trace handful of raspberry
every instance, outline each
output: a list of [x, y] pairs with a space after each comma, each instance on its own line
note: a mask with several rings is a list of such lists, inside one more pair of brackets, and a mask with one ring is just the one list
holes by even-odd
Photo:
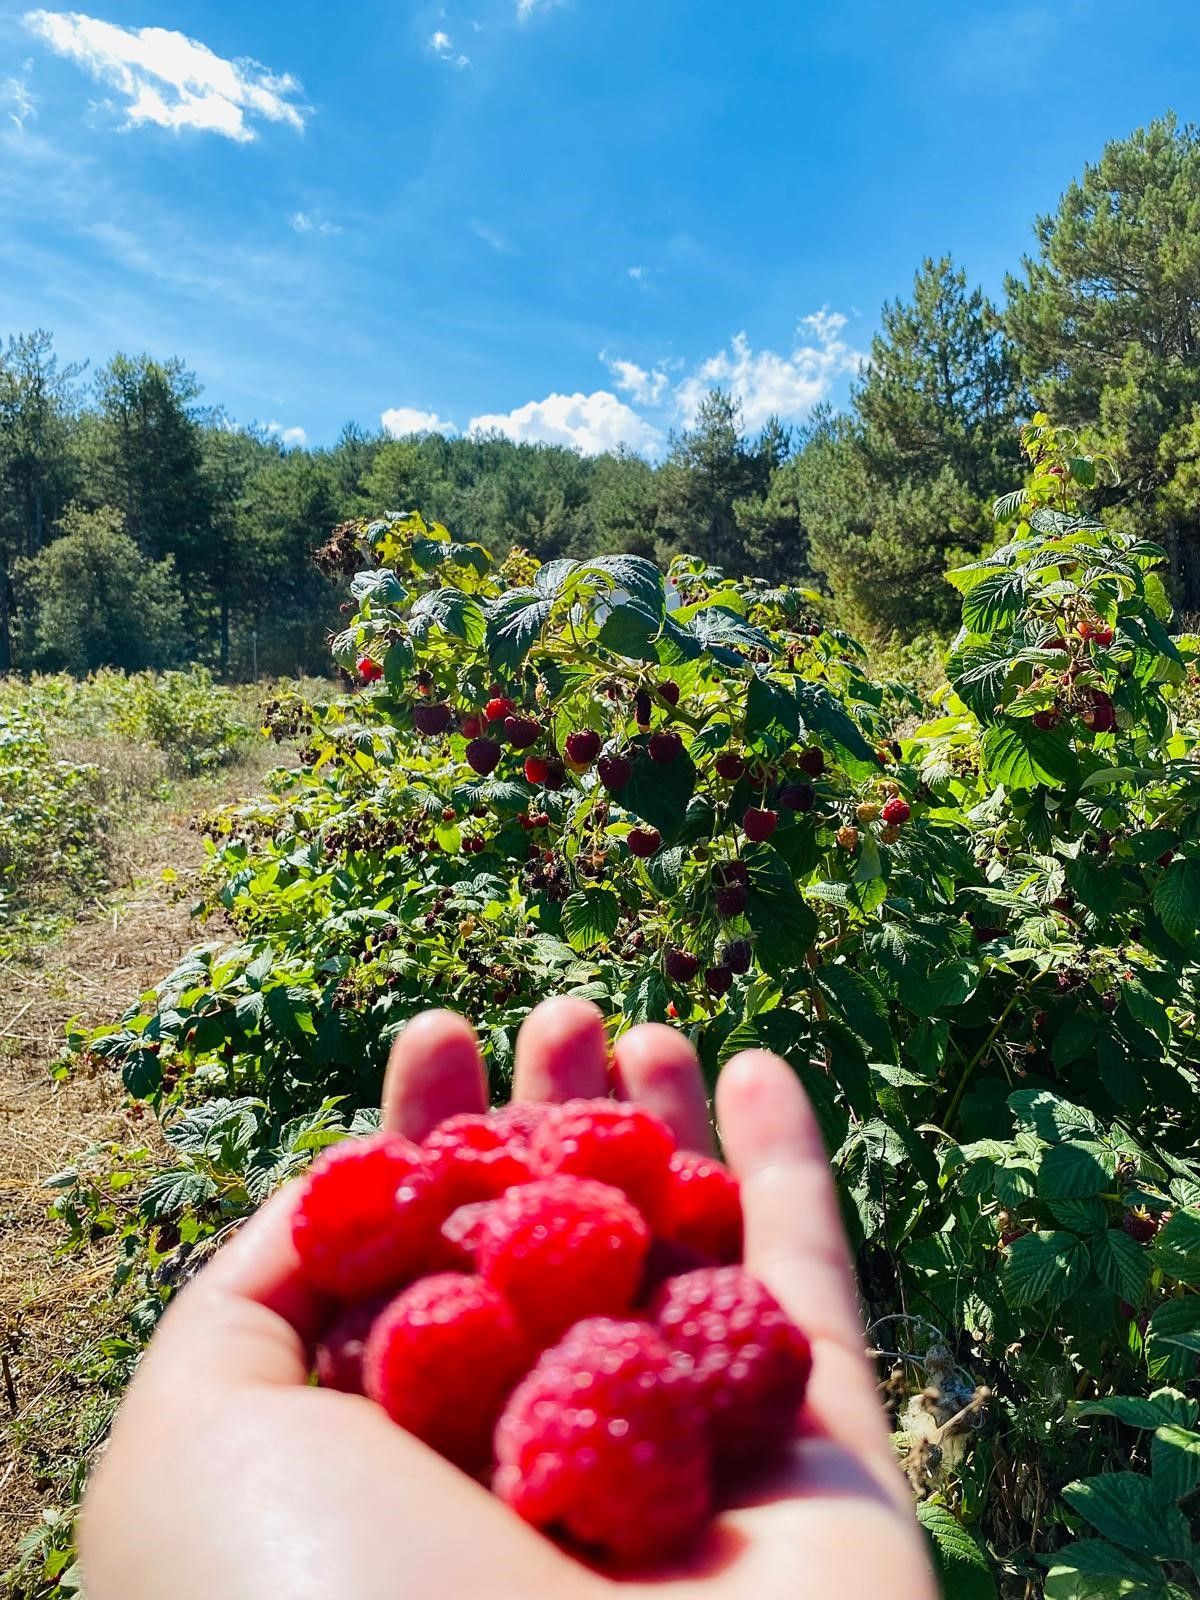
[[742, 1220], [737, 1180], [719, 1161], [677, 1150], [668, 1126], [644, 1108], [600, 1099], [452, 1117], [419, 1146], [392, 1133], [345, 1141], [324, 1152], [307, 1175], [292, 1229], [306, 1281], [336, 1303], [315, 1359], [320, 1383], [369, 1396], [400, 1425], [466, 1471], [482, 1476], [522, 1518], [591, 1558], [640, 1566], [680, 1553], [704, 1532], [717, 1497], [744, 1474], [770, 1461], [793, 1438], [811, 1367], [810, 1345], [768, 1292], [741, 1266]]

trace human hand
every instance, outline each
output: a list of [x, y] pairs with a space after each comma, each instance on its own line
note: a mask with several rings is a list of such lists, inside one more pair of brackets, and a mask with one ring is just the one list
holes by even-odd
[[[310, 1347], [326, 1309], [301, 1282], [289, 1228], [299, 1186], [285, 1188], [223, 1248], [169, 1310], [134, 1380], [85, 1503], [80, 1543], [88, 1600], [483, 1600], [807, 1600], [935, 1599], [936, 1592], [906, 1488], [897, 1470], [867, 1361], [848, 1255], [821, 1135], [794, 1073], [776, 1057], [752, 1051], [731, 1060], [721, 1075], [716, 1102], [727, 1158], [741, 1179], [748, 1265], [810, 1337], [815, 1358], [801, 1436], [785, 1463], [732, 1509], [721, 1512], [694, 1556], [651, 1579], [600, 1576], [524, 1524], [497, 1499], [359, 1397], [310, 1386]], [[647, 1105], [670, 1123], [683, 1147], [708, 1151], [713, 1143], [700, 1068], [686, 1038], [670, 1028], [646, 1024], [622, 1036], [610, 1067], [601, 1017], [584, 1003], [562, 998], [542, 1004], [527, 1020], [518, 1038], [514, 1098], [535, 1101], [616, 1094]], [[473, 1032], [455, 1015], [431, 1011], [413, 1021], [396, 1041], [384, 1087], [384, 1126], [419, 1140], [448, 1115], [486, 1108], [486, 1083]]]

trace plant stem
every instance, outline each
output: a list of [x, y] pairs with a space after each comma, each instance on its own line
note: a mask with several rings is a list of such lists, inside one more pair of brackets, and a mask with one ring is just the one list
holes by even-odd
[[1010, 999], [976, 1054], [968, 1061], [953, 1095], [943, 1120], [943, 1127], [948, 1132], [974, 1071], [991, 1048], [1021, 995], [1020, 988]]

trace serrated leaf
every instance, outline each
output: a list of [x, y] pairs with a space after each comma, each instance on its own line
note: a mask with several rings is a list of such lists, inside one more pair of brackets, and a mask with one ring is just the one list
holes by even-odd
[[1058, 1230], [1030, 1233], [1018, 1238], [1005, 1250], [1001, 1268], [1001, 1284], [1006, 1298], [1012, 1307], [1037, 1306], [1051, 1309], [1061, 1304], [1083, 1280], [1088, 1268], [1087, 1248], [1083, 1241], [1071, 1234]]
[[1034, 789], [1042, 785], [1059, 787], [1073, 780], [1078, 772], [1078, 763], [1064, 729], [1039, 730], [1030, 721], [1006, 719], [995, 722], [985, 730], [981, 747], [988, 780], [1017, 792]]
[[1093, 1265], [1098, 1276], [1118, 1298], [1136, 1307], [1140, 1303], [1150, 1276], [1149, 1262], [1140, 1246], [1120, 1229], [1109, 1229], [1092, 1237], [1089, 1243]]
[[646, 607], [632, 601], [614, 607], [605, 618], [599, 630], [598, 640], [603, 647], [629, 659], [657, 663], [658, 655], [654, 641], [660, 629], [661, 619]]
[[1105, 1538], [1126, 1549], [1160, 1558], [1186, 1558], [1192, 1549], [1188, 1524], [1176, 1506], [1163, 1503], [1156, 1494], [1151, 1479], [1137, 1473], [1124, 1471], [1103, 1474], [1066, 1485], [1062, 1491], [1063, 1498]]
[[823, 736], [824, 741], [832, 745], [846, 769], [853, 776], [877, 776], [879, 768], [875, 751], [839, 700], [822, 685], [798, 681], [793, 685], [803, 724], [810, 732]]
[[140, 1198], [140, 1209], [145, 1219], [153, 1221], [174, 1217], [186, 1209], [195, 1207], [214, 1197], [218, 1191], [217, 1183], [208, 1175], [189, 1169], [180, 1169], [158, 1174], [145, 1186]]
[[489, 660], [494, 669], [511, 671], [519, 668], [551, 616], [552, 603], [533, 589], [511, 590], [489, 606], [487, 614], [486, 639]]
[[1038, 1176], [1038, 1193], [1044, 1199], [1069, 1198], [1085, 1198], [1099, 1194], [1108, 1187], [1116, 1171], [1116, 1159], [1112, 1152], [1097, 1144], [1083, 1141], [1072, 1141], [1052, 1146], [1043, 1157]]
[[757, 937], [757, 957], [762, 969], [775, 977], [801, 964], [818, 930], [817, 918], [795, 887], [790, 872], [778, 854], [767, 846], [757, 846], [746, 853], [749, 872], [747, 918]]
[[1077, 1403], [1072, 1409], [1073, 1414], [1080, 1416], [1111, 1416], [1126, 1426], [1148, 1430], [1152, 1430], [1174, 1423], [1187, 1426], [1195, 1422], [1200, 1406], [1197, 1401], [1190, 1399], [1177, 1390], [1162, 1389], [1147, 1397], [1132, 1397], [1112, 1396], [1102, 1400]]
[[871, 1059], [883, 1063], [894, 1062], [897, 1058], [897, 1045], [892, 1033], [889, 1008], [882, 994], [869, 980], [846, 965], [829, 965], [817, 969], [817, 982], [833, 1009], [865, 1046]]
[[590, 589], [602, 591], [621, 590], [661, 618], [666, 606], [663, 576], [658, 567], [646, 558], [623, 554], [599, 557], [578, 568], [572, 577], [572, 589], [580, 591]]
[[1065, 1140], [1097, 1134], [1100, 1130], [1096, 1120], [1090, 1112], [1046, 1091], [1038, 1090], [1018, 1090], [1008, 1097], [1007, 1104], [1021, 1125], [1030, 1129], [1047, 1143], [1056, 1144]]
[[1161, 1571], [1151, 1562], [1095, 1538], [1075, 1541], [1053, 1555], [1040, 1558], [1049, 1566], [1045, 1587], [1045, 1600], [1133, 1600], [1164, 1600]]
[[386, 567], [357, 572], [351, 582], [351, 593], [358, 602], [368, 599], [377, 604], [388, 606], [400, 605], [407, 597], [407, 591], [399, 581], [394, 571]]
[[410, 621], [415, 630], [420, 624], [421, 631], [433, 624], [476, 649], [483, 643], [486, 635], [486, 616], [479, 602], [459, 589], [441, 588], [420, 596], [411, 608]]
[[1184, 1298], [1169, 1300], [1157, 1307], [1151, 1317], [1146, 1336], [1146, 1362], [1151, 1377], [1155, 1382], [1191, 1380], [1197, 1372], [1197, 1355], [1200, 1351], [1200, 1297], [1189, 1296]]
[[956, 1600], [995, 1600], [997, 1592], [986, 1555], [973, 1536], [947, 1507], [930, 1499], [916, 1505], [917, 1519], [928, 1535], [944, 1594]]
[[1190, 1287], [1200, 1287], [1200, 1211], [1185, 1209], [1175, 1213], [1159, 1232], [1150, 1245], [1149, 1252], [1154, 1265]]
[[756, 676], [750, 680], [747, 693], [745, 728], [745, 738], [750, 749], [769, 758], [775, 758], [792, 745], [799, 733], [800, 715], [795, 696], [782, 686]]
[[962, 609], [963, 626], [972, 634], [985, 635], [1010, 627], [1020, 615], [1025, 603], [1025, 582], [1023, 573], [1012, 571], [1000, 571], [987, 576], [972, 586], [964, 597]]
[[1194, 942], [1200, 923], [1200, 859], [1182, 858], [1168, 866], [1155, 888], [1154, 906], [1168, 934], [1179, 943], [1189, 946]]
[[647, 755], [645, 737], [634, 742], [638, 752], [630, 781], [621, 789], [619, 797], [621, 806], [632, 815], [658, 829], [668, 842], [674, 839], [684, 826], [688, 806], [695, 789], [696, 769], [689, 753], [684, 749], [673, 762], [662, 764], [651, 761]]
[[1157, 1495], [1170, 1502], [1178, 1501], [1200, 1486], [1200, 1434], [1175, 1423], [1168, 1423], [1157, 1428], [1151, 1448], [1152, 1481]]
[[594, 888], [572, 895], [562, 905], [562, 924], [569, 943], [574, 951], [585, 952], [610, 939], [616, 930], [620, 916], [620, 903], [618, 897], [609, 890]]

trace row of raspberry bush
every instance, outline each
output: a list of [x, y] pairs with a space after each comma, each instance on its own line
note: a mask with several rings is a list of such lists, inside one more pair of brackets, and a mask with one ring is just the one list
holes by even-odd
[[[324, 707], [281, 700], [270, 711], [278, 735], [304, 739], [303, 762], [267, 799], [213, 819], [208, 885], [241, 941], [197, 951], [115, 1027], [72, 1041], [81, 1059], [120, 1067], [130, 1092], [158, 1110], [178, 1160], [142, 1188], [136, 1212], [85, 1174], [66, 1174], [57, 1207], [75, 1231], [118, 1230], [144, 1323], [233, 1220], [375, 1105], [389, 1039], [413, 1011], [436, 1000], [479, 1018], [497, 1092], [507, 1082], [515, 1024], [536, 999], [556, 991], [594, 999], [618, 1030], [642, 1019], [673, 1019], [694, 1037], [709, 1074], [748, 1043], [781, 1050], [803, 1078], [820, 1116], [840, 1184], [907, 1470], [964, 1593], [1166, 1594], [1193, 1570], [1187, 1497], [1200, 1481], [1196, 1361], [1200, 1338], [1200, 1183], [1195, 1019], [1200, 881], [1200, 759], [1177, 714], [1194, 684], [1199, 641], [1170, 634], [1160, 548], [1113, 532], [1082, 508], [1097, 472], [1070, 435], [1040, 416], [1025, 430], [1029, 483], [1000, 503], [997, 547], [950, 578], [963, 595], [963, 627], [946, 661], [951, 690], [922, 726], [908, 690], [871, 679], [863, 650], [823, 618], [819, 596], [730, 579], [687, 558], [663, 574], [641, 558], [503, 563], [411, 515], [338, 529], [325, 555], [354, 579], [334, 655], [358, 687]], [[145, 1158], [123, 1155], [118, 1186]]]

